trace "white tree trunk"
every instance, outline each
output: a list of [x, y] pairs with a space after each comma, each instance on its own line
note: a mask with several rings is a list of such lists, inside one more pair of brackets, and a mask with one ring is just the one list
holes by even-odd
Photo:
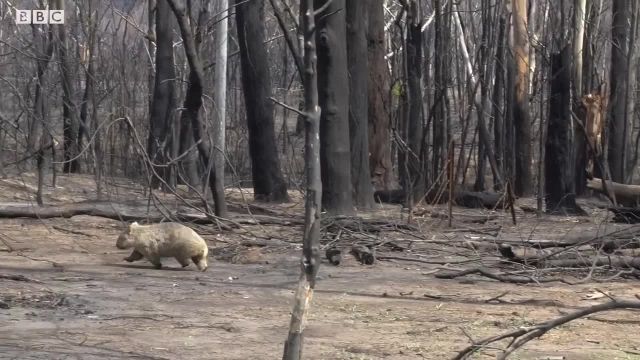
[[215, 118], [214, 125], [214, 150], [215, 171], [217, 175], [216, 179], [224, 187], [225, 151], [226, 109], [227, 60], [228, 50], [227, 42], [228, 34], [228, 0], [217, 0], [217, 6], [216, 13], [218, 13], [215, 36], [215, 48], [216, 56], [214, 72], [214, 103], [215, 109], [214, 114]]
[[586, 8], [586, 0], [574, 0], [574, 34], [573, 45], [574, 75], [574, 89], [576, 93], [575, 98], [580, 98], [583, 93], [582, 79], [583, 75], [583, 45], [585, 24]]

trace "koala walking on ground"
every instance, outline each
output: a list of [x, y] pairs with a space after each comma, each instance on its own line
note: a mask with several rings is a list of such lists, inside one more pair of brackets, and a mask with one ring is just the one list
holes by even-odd
[[151, 262], [156, 269], [161, 269], [162, 265], [160, 259], [163, 257], [173, 257], [184, 267], [188, 266], [192, 260], [200, 271], [205, 271], [208, 266], [207, 262], [208, 248], [205, 241], [195, 231], [188, 227], [179, 223], [175, 223], [171, 222], [147, 225], [140, 225], [134, 221], [118, 238], [116, 244], [117, 249], [127, 249], [132, 248], [135, 250], [127, 257], [123, 259], [129, 262], [133, 262], [145, 258]]

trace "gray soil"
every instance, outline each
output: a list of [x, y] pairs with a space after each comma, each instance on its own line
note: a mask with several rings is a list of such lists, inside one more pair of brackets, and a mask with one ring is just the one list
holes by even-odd
[[[155, 270], [146, 260], [131, 264], [122, 260], [129, 252], [115, 249], [115, 241], [124, 224], [100, 217], [78, 216], [67, 219], [0, 219], [0, 359], [279, 359], [286, 338], [295, 284], [299, 278], [300, 226], [248, 226], [242, 230], [222, 231], [210, 226], [195, 226], [211, 246], [209, 269], [202, 274], [193, 264], [183, 270], [174, 259], [163, 260], [164, 270]], [[600, 292], [629, 299], [638, 294], [636, 280], [588, 281], [575, 286], [558, 282], [536, 285], [517, 285], [471, 276], [446, 281], [433, 276], [444, 267], [455, 269], [495, 264], [494, 256], [479, 256], [451, 247], [428, 248], [416, 240], [411, 254], [435, 261], [431, 264], [399, 260], [379, 261], [371, 266], [361, 265], [347, 254], [339, 267], [323, 262], [306, 329], [305, 359], [448, 359], [475, 340], [553, 318], [582, 307], [608, 300]], [[640, 313], [616, 310], [573, 321], [531, 342], [511, 357], [515, 359], [640, 359]], [[546, 217], [539, 221], [534, 215], [518, 212], [521, 222], [514, 227], [504, 212], [490, 212], [499, 216], [492, 225], [501, 227], [500, 237], [551, 237], [581, 230], [595, 232], [605, 224], [595, 210], [590, 218]], [[51, 204], [82, 200], [93, 187], [89, 177], [60, 178], [61, 187], [49, 190], [46, 197]], [[446, 232], [446, 221], [425, 220], [423, 235], [430, 240], [457, 240], [478, 235], [464, 228], [481, 228], [486, 225], [455, 223], [460, 232]], [[1, 202], [23, 202], [31, 200], [28, 186], [0, 180]], [[400, 213], [398, 207], [385, 206], [368, 215], [397, 221]], [[272, 239], [277, 246], [241, 246], [242, 241], [253, 238]], [[301, 215], [301, 199], [276, 209]], [[383, 236], [406, 242], [407, 235], [390, 231]], [[586, 273], [554, 272], [554, 276], [582, 278]], [[489, 212], [455, 208], [461, 219], [465, 213], [484, 214]], [[474, 358], [495, 358], [495, 349], [488, 349]], [[237, 191], [228, 198], [241, 201]], [[132, 185], [131, 194], [143, 197]], [[399, 257], [407, 256], [407, 251], [393, 253]]]

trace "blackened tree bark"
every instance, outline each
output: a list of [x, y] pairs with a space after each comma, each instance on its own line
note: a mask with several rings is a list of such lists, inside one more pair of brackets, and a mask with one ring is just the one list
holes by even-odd
[[405, 47], [406, 51], [406, 70], [408, 114], [402, 127], [403, 139], [408, 146], [400, 166], [401, 182], [407, 198], [407, 205], [410, 206], [421, 199], [425, 190], [425, 182], [423, 168], [423, 156], [427, 153], [422, 151], [422, 136], [423, 132], [422, 119], [422, 44], [421, 20], [418, 1], [412, 0], [405, 3], [407, 15], [407, 31]]
[[369, 72], [366, 34], [368, 19], [368, 6], [367, 1], [347, 1], [346, 7], [347, 25], [347, 46], [349, 81], [349, 127], [351, 154], [351, 175], [353, 187], [353, 197], [356, 206], [366, 209], [371, 208], [373, 201], [373, 189], [371, 179], [369, 162], [368, 125], [368, 80]]
[[316, 276], [320, 266], [320, 235], [322, 190], [320, 156], [320, 125], [321, 111], [317, 86], [315, 26], [313, 4], [314, 0], [301, 0], [300, 7], [300, 14], [304, 48], [304, 57], [291, 46], [297, 63], [304, 64], [304, 70], [301, 74], [304, 90], [304, 108], [305, 126], [305, 158], [306, 178], [305, 221], [300, 279], [296, 290], [294, 306], [292, 311], [288, 336], [284, 347], [283, 360], [298, 360], [303, 358], [303, 348], [304, 332], [309, 308], [315, 286]]
[[511, 104], [513, 113], [513, 123], [515, 131], [515, 168], [514, 191], [517, 196], [530, 195], [532, 188], [531, 153], [531, 124], [528, 106], [529, 98], [529, 45], [527, 27], [527, 0], [512, 0], [513, 11], [512, 20], [513, 38], [512, 59], [514, 63], [515, 73], [512, 79], [511, 89], [514, 95], [514, 100]]
[[[505, 76], [505, 37], [506, 21], [504, 15], [499, 18], [497, 44], [495, 59], [495, 79], [492, 97], [492, 114], [494, 121], [493, 128], [494, 140], [494, 144], [497, 172], [504, 178], [504, 168], [503, 164], [504, 154], [504, 145], [505, 141], [504, 136], [504, 115], [502, 111], [502, 106], [504, 102]], [[497, 177], [494, 177], [494, 189], [498, 190], [505, 184], [500, 184]]]
[[211, 155], [211, 145], [208, 138], [205, 134], [203, 123], [199, 119], [199, 111], [202, 106], [203, 86], [204, 73], [195, 38], [184, 7], [178, 0], [166, 0], [168, 3], [177, 19], [184, 45], [186, 56], [190, 67], [189, 84], [185, 95], [183, 115], [190, 121], [193, 133], [194, 141], [198, 143], [198, 149], [201, 160], [209, 168], [208, 179], [208, 183], [214, 199], [215, 215], [222, 217], [226, 216], [227, 210], [225, 199], [224, 188], [220, 188], [216, 180], [215, 164]]
[[575, 178], [573, 174], [574, 168], [574, 151], [572, 122], [567, 120], [571, 118], [571, 49], [567, 46], [561, 52], [552, 54], [551, 59], [549, 118], [547, 125], [547, 134], [545, 148], [545, 172], [546, 212], [552, 214], [578, 214], [583, 215], [584, 211], [575, 203]]
[[387, 190], [394, 185], [394, 177], [391, 158], [391, 146], [389, 101], [390, 81], [390, 76], [385, 57], [384, 2], [379, 0], [368, 0], [368, 63], [369, 67], [368, 92], [368, 101], [369, 161], [370, 170], [373, 183], [377, 190]]
[[[449, 132], [447, 116], [448, 88], [451, 66], [450, 45], [451, 33], [450, 29], [451, 25], [451, 12], [443, 8], [443, 1], [439, 0], [434, 0], [435, 24], [435, 32], [434, 43], [436, 56], [434, 60], [434, 86], [435, 90], [433, 102], [434, 112], [432, 126], [433, 146], [431, 180], [435, 181], [445, 169], [447, 161], [447, 153], [446, 148], [449, 138]], [[450, 3], [452, 2], [448, 2], [447, 8], [451, 10]]]
[[[64, 160], [63, 171], [69, 173], [75, 173], [80, 172], [80, 162], [78, 158], [79, 151], [78, 144], [79, 120], [78, 118], [77, 107], [74, 100], [75, 91], [74, 82], [72, 78], [72, 70], [67, 53], [68, 47], [66, 37], [66, 27], [64, 23], [59, 25], [54, 25], [57, 29], [58, 40], [57, 43], [57, 53], [59, 61], [62, 88], [63, 124], [63, 158]], [[64, 9], [64, 0], [56, 0], [55, 5], [57, 9]]]
[[318, 48], [318, 89], [320, 106], [323, 110], [321, 115], [320, 130], [322, 180], [323, 188], [322, 196], [324, 209], [333, 214], [347, 214], [353, 212], [351, 186], [351, 169], [348, 115], [349, 107], [349, 84], [347, 66], [346, 32], [345, 13], [345, 0], [333, 0], [326, 6], [327, 0], [314, 0], [314, 5], [316, 9], [324, 8], [321, 13], [316, 14], [317, 27], [316, 34], [316, 40]]
[[633, 109], [633, 100], [628, 96], [629, 84], [634, 78], [631, 74], [631, 66], [629, 56], [631, 49], [630, 45], [633, 1], [613, 0], [612, 12], [613, 16], [611, 32], [612, 42], [610, 74], [610, 89], [609, 116], [607, 124], [608, 136], [608, 159], [612, 180], [619, 183], [626, 183], [627, 162], [630, 156], [630, 143], [632, 126], [629, 109]]
[[[149, 157], [154, 165], [158, 165], [156, 172], [163, 180], [169, 180], [169, 170], [166, 166], [171, 154], [169, 141], [179, 141], [171, 138], [173, 123], [172, 119], [175, 115], [175, 81], [176, 75], [174, 65], [173, 42], [173, 30], [171, 26], [172, 13], [167, 0], [157, 0], [155, 15], [156, 35], [156, 53], [155, 58], [156, 62], [155, 81], [150, 112], [150, 128], [147, 146]], [[157, 188], [161, 180], [153, 176], [151, 183], [152, 187]]]
[[236, 19], [241, 61], [243, 90], [244, 94], [249, 135], [249, 146], [252, 168], [254, 195], [256, 200], [279, 202], [288, 201], [287, 188], [281, 172], [275, 137], [273, 103], [270, 99], [271, 95], [271, 78], [268, 61], [268, 57], [264, 42], [264, 1], [254, 1], [236, 0]]

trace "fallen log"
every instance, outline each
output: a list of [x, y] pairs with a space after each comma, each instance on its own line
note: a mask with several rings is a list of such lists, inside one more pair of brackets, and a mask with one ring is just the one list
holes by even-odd
[[[503, 208], [506, 206], [505, 195], [498, 193], [485, 191], [481, 192], [459, 190], [454, 192], [454, 203], [459, 206], [470, 208], [489, 208], [487, 209]], [[375, 192], [374, 197], [377, 202], [396, 204], [404, 204], [406, 197], [405, 192], [401, 189], [393, 190], [380, 190]], [[425, 195], [424, 201], [429, 204], [439, 204], [446, 203], [448, 198], [437, 191], [431, 191]]]
[[[621, 205], [628, 207], [637, 207], [640, 202], [640, 185], [633, 185], [617, 183], [607, 180], [606, 185], [607, 191], [611, 191], [615, 196], [616, 201]], [[602, 179], [599, 178], [587, 179], [587, 188], [597, 191], [606, 195], [605, 189], [603, 187]]]

